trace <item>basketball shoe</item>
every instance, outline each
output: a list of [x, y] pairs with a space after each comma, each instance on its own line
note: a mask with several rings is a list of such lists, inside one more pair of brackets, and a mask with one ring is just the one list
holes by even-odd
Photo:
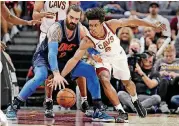
[[115, 122], [118, 123], [128, 123], [129, 122], [128, 117], [128, 113], [124, 113], [122, 110], [118, 110], [119, 114], [115, 119]]
[[103, 111], [99, 110], [101, 109], [96, 108], [95, 110], [94, 108], [94, 113], [92, 117], [92, 121], [97, 122], [115, 122], [115, 118], [109, 115]]
[[6, 114], [7, 119], [17, 119], [17, 112], [19, 108], [20, 110], [20, 106], [22, 102], [23, 101], [21, 101], [17, 98], [15, 97], [13, 101], [13, 104], [9, 105], [7, 109]]
[[44, 105], [45, 107], [45, 116], [48, 118], [54, 118], [55, 116], [54, 112], [53, 111], [53, 101], [51, 100], [47, 102], [46, 101]]
[[142, 105], [138, 99], [133, 103], [133, 104], [137, 112], [139, 117], [143, 118], [147, 116], [147, 111], [146, 110]]

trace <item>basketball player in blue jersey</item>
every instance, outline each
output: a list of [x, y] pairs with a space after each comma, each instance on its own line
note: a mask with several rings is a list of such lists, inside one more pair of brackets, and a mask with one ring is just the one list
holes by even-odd
[[[76, 5], [71, 5], [67, 11], [67, 16], [66, 20], [64, 20], [54, 23], [49, 29], [47, 34], [47, 38], [43, 41], [41, 46], [37, 49], [33, 57], [33, 62], [34, 72], [35, 74], [33, 78], [27, 82], [19, 94], [14, 100], [12, 104], [7, 109], [7, 114], [6, 112], [7, 117], [12, 118], [13, 118], [17, 116], [17, 112], [20, 108], [21, 103], [22, 103], [34, 92], [41, 82], [45, 81], [48, 75], [48, 69], [49, 67], [52, 72], [54, 77], [53, 80], [53, 85], [55, 86], [55, 90], [58, 84], [61, 89], [61, 86], [65, 87], [65, 84], [67, 84], [67, 81], [60, 75], [60, 71], [61, 71], [68, 60], [73, 57], [74, 53], [75, 53], [79, 46], [80, 39], [81, 39], [85, 36], [82, 34], [84, 29], [82, 26], [79, 22], [82, 11], [80, 7]], [[83, 62], [84, 61], [79, 61], [75, 68], [74, 69], [71, 73], [71, 78], [74, 79], [80, 77], [85, 77], [87, 81], [87, 86], [92, 96], [94, 108], [95, 111], [92, 119], [95, 121], [103, 121], [108, 122], [115, 121], [114, 117], [112, 117], [106, 114], [106, 113], [102, 111], [103, 107], [102, 100], [101, 102], [100, 85], [95, 70], [92, 66]]]
[[[80, 3], [80, 1], [36, 1], [34, 6], [33, 15], [33, 19], [38, 20], [42, 20], [42, 22], [40, 26], [40, 30], [41, 32], [40, 34], [38, 46], [41, 46], [42, 41], [46, 38], [49, 27], [54, 23], [60, 20], [62, 20], [66, 19], [66, 13], [70, 5], [79, 5]], [[81, 108], [83, 112], [89, 109], [89, 105], [87, 101], [87, 96], [86, 83], [86, 79], [83, 77], [79, 77], [75, 80], [78, 85], [80, 91], [81, 97]], [[45, 108], [45, 116], [50, 118], [54, 117], [53, 111], [52, 108], [53, 104], [51, 92], [54, 90], [52, 89], [51, 89], [46, 86], [45, 85], [46, 95], [47, 93]], [[31, 73], [33, 73], [33, 71], [31, 68]]]

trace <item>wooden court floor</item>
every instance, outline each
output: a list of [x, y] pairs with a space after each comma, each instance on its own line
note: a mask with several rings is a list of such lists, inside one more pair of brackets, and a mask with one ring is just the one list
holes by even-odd
[[[9, 126], [179, 126], [179, 115], [163, 114], [150, 114], [145, 118], [140, 118], [135, 114], [129, 114], [129, 123], [109, 123], [93, 122], [92, 123], [91, 118], [85, 117], [85, 116], [80, 110], [74, 111], [76, 110], [71, 110], [55, 111], [56, 116], [55, 117], [54, 119], [48, 119], [44, 117], [44, 113], [42, 109], [33, 109], [35, 108], [29, 109], [29, 107], [27, 111], [27, 109], [23, 109], [18, 112], [18, 119], [16, 120], [8, 120]], [[108, 111], [107, 113], [110, 115], [114, 116], [118, 116], [116, 112]]]

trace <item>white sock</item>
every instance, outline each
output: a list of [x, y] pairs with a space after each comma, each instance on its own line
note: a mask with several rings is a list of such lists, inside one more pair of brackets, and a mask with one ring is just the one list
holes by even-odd
[[46, 96], [46, 102], [52, 101], [52, 98], [47, 98]]
[[135, 96], [131, 96], [132, 102], [134, 103], [138, 98], [137, 99], [137, 94], [133, 95]]
[[87, 96], [83, 97], [81, 97], [81, 104], [85, 101], [87, 100]]
[[125, 114], [125, 111], [122, 106], [123, 105], [119, 104], [115, 106], [114, 106], [116, 110], [122, 110]]

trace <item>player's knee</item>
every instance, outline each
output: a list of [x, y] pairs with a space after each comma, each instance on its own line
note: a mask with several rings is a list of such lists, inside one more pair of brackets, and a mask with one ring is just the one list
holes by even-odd
[[99, 77], [101, 81], [105, 83], [106, 82], [110, 82], [110, 76], [109, 76], [105, 74], [101, 74]]

